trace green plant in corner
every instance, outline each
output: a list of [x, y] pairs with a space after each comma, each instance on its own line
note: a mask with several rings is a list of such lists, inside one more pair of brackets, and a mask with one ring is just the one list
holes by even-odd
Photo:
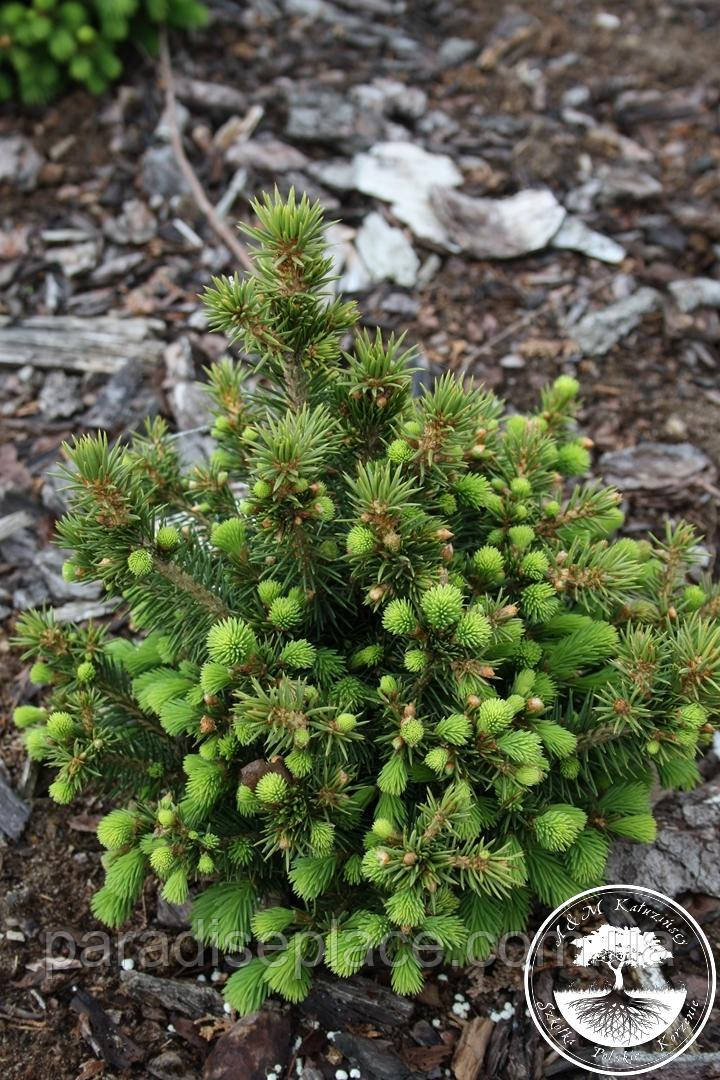
[[369, 950], [385, 940], [395, 989], [412, 995], [422, 985], [422, 945], [457, 963], [486, 956], [498, 934], [522, 928], [533, 900], [552, 905], [600, 880], [614, 838], [653, 842], [649, 786], [691, 787], [720, 702], [720, 589], [689, 581], [698, 545], [689, 525], [674, 525], [661, 540], [612, 538], [623, 520], [614, 489], [567, 480], [589, 469], [589, 449], [573, 428], [576, 380], [562, 375], [545, 391], [534, 415], [508, 415], [494, 395], [447, 374], [417, 399], [411, 395], [412, 352], [396, 339], [356, 330], [357, 308], [333, 294], [320, 207], [291, 197], [256, 204], [255, 276], [216, 279], [204, 297], [212, 326], [243, 346], [249, 361], [224, 360], [208, 371], [218, 447], [209, 465], [186, 474], [159, 419], [127, 447], [110, 447], [103, 436], [78, 438], [67, 450], [71, 510], [59, 525], [59, 543], [74, 552], [64, 571], [72, 580], [98, 580], [129, 609], [133, 637], [110, 639], [101, 627], [57, 626], [46, 612], [21, 617], [16, 634], [37, 683], [50, 684], [47, 708], [24, 706], [16, 711], [30, 754], [56, 768], [51, 794], [65, 803], [90, 786], [123, 801], [99, 825], [107, 879], [92, 901], [95, 915], [112, 926], [128, 919], [148, 877], [157, 878], [167, 900], [181, 903], [195, 885], [193, 923], [197, 936], [226, 950], [282, 937], [283, 947], [235, 972], [227, 984], [227, 999], [242, 1012], [255, 1008], [273, 991], [294, 1002], [307, 993], [320, 934], [329, 968], [345, 977], [361, 968]]
[[26, 105], [42, 105], [51, 100], [69, 83], [79, 83], [95, 95], [103, 92], [122, 72], [121, 49], [126, 40], [151, 51], [156, 49], [158, 28], [163, 25], [184, 29], [204, 26], [209, 13], [201, 0], [21, 0], [0, 0], [0, 101], [17, 97]]

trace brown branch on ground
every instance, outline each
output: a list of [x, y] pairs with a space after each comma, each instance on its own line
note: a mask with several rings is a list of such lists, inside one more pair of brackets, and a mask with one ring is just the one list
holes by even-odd
[[239, 262], [245, 270], [250, 270], [252, 266], [251, 260], [245, 247], [222, 220], [209, 200], [192, 166], [185, 153], [177, 119], [176, 103], [174, 80], [166, 29], [161, 27], [160, 36], [160, 68], [165, 91], [167, 121], [169, 128], [171, 146], [179, 167], [189, 186], [198, 207], [217, 236]]

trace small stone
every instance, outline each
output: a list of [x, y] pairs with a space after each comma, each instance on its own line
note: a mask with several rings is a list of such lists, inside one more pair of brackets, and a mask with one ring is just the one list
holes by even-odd
[[82, 406], [82, 401], [80, 397], [80, 378], [67, 375], [62, 370], [48, 372], [38, 398], [38, 402], [42, 415], [48, 419], [54, 419], [67, 418], [77, 412]]
[[97, 262], [97, 249], [94, 241], [87, 242], [66, 247], [57, 247], [49, 249], [46, 254], [48, 262], [59, 264], [65, 276], [69, 278], [81, 275], [94, 268]]
[[[165, 108], [155, 129], [154, 135], [163, 142], [169, 143], [171, 139], [171, 127], [169, 111]], [[175, 113], [175, 123], [179, 133], [183, 133], [187, 127], [190, 120], [190, 112], [180, 101], [176, 101], [174, 109]]]
[[462, 177], [451, 158], [445, 155], [433, 154], [410, 142], [396, 141], [375, 144], [369, 152], [356, 155], [353, 162], [355, 189], [390, 203], [393, 216], [409, 226], [417, 237], [435, 242], [450, 250], [458, 249], [451, 243], [430, 202], [430, 193], [435, 184], [447, 189], [462, 183]]
[[556, 248], [573, 250], [607, 263], [617, 264], [622, 262], [626, 254], [625, 249], [615, 241], [590, 228], [581, 219], [568, 214], [556, 234], [552, 238], [550, 242], [551, 246]]
[[504, 356], [500, 360], [500, 366], [509, 370], [521, 369], [525, 367], [526, 363], [523, 357], [517, 354], [510, 353]]
[[101, 263], [90, 275], [90, 280], [93, 285], [104, 285], [118, 278], [123, 278], [144, 261], [144, 255], [140, 252], [128, 252], [128, 253], [112, 256]]
[[459, 37], [449, 37], [443, 41], [438, 50], [438, 62], [444, 68], [450, 68], [462, 63], [480, 51], [477, 41]]
[[720, 307], [720, 280], [704, 277], [698, 277], [671, 282], [668, 287], [676, 303], [682, 312], [689, 313], [700, 307]]
[[610, 30], [615, 30], [620, 28], [621, 24], [621, 19], [614, 13], [603, 11], [595, 13], [593, 20], [594, 25], [599, 29]]
[[36, 188], [39, 174], [44, 162], [32, 143], [26, 136], [18, 134], [0, 137], [0, 183], [8, 182], [12, 186], [22, 191], [31, 191]]
[[665, 495], [683, 496], [687, 494], [689, 486], [696, 482], [712, 482], [714, 478], [713, 464], [704, 452], [688, 443], [671, 444], [656, 442], [643, 442], [634, 447], [606, 453], [602, 455], [598, 464], [599, 470], [606, 483], [615, 487], [622, 492], [645, 491], [661, 492]]
[[107, 236], [116, 243], [123, 245], [128, 244], [139, 245], [147, 243], [155, 234], [157, 229], [157, 220], [145, 202], [135, 198], [123, 202], [122, 211], [118, 217], [108, 219], [104, 225], [104, 230]]
[[164, 200], [174, 196], [187, 194], [189, 190], [187, 183], [178, 166], [172, 148], [166, 144], [148, 148], [141, 160], [141, 182], [146, 193], [150, 196], [157, 196]]
[[600, 183], [599, 202], [604, 204], [622, 200], [643, 201], [662, 194], [663, 188], [661, 183], [654, 177], [631, 166], [602, 166], [598, 171], [597, 176]]
[[285, 172], [294, 169], [302, 169], [308, 161], [307, 156], [300, 150], [278, 139], [271, 137], [262, 137], [257, 139], [235, 142], [226, 151], [226, 161], [235, 166], [250, 167], [260, 171], [275, 173]]
[[133, 958], [124, 958], [121, 965], [124, 971], [130, 971], [134, 970], [135, 966], [135, 962]]
[[577, 109], [587, 104], [591, 98], [591, 93], [589, 87], [582, 85], [577, 85], [567, 89], [562, 96], [562, 104], [564, 108]]
[[312, 88], [304, 89], [293, 87], [288, 93], [288, 114], [285, 132], [289, 138], [301, 142], [324, 143], [350, 150], [357, 150], [371, 145], [385, 134], [386, 123], [382, 108], [382, 100], [379, 94], [376, 108], [364, 107], [333, 90]]
[[416, 281], [420, 262], [412, 246], [402, 231], [389, 225], [379, 213], [371, 212], [365, 219], [355, 239], [356, 248], [368, 269], [372, 282], [388, 280], [405, 287], [412, 287]]
[[566, 212], [548, 189], [528, 189], [502, 199], [474, 198], [449, 189], [434, 188], [430, 196], [432, 206], [452, 243], [475, 258], [511, 258], [544, 248], [563, 223]]
[[176, 75], [175, 82], [175, 90], [177, 98], [199, 108], [211, 111], [230, 113], [244, 113], [247, 107], [247, 100], [244, 94], [235, 87]]
[[147, 1066], [148, 1073], [157, 1080], [197, 1080], [198, 1075], [194, 1070], [190, 1069], [179, 1053], [175, 1051], [166, 1051], [148, 1061]]
[[687, 425], [683, 419], [675, 414], [671, 414], [666, 420], [664, 426], [664, 432], [668, 437], [681, 440], [686, 438], [688, 433]]
[[414, 318], [418, 313], [420, 306], [419, 301], [414, 297], [402, 292], [392, 292], [383, 299], [381, 306], [383, 311], [406, 318]]
[[640, 289], [632, 295], [598, 311], [591, 312], [585, 316], [574, 326], [568, 327], [568, 331], [586, 356], [604, 355], [619, 341], [630, 333], [640, 322], [645, 315], [655, 310], [660, 306], [661, 298], [657, 290], [648, 287]]

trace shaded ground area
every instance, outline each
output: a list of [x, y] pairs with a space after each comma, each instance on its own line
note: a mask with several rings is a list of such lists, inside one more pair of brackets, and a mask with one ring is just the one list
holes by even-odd
[[[213, 30], [172, 44], [184, 145], [208, 195], [229, 220], [249, 217], [248, 200], [264, 188], [308, 190], [338, 222], [331, 235], [343, 289], [356, 295], [370, 325], [406, 334], [418, 348], [422, 380], [448, 367], [475, 375], [521, 410], [530, 405], [545, 382], [564, 370], [578, 375], [585, 393], [581, 424], [597, 445], [595, 470], [624, 489], [632, 529], [658, 528], [667, 513], [690, 516], [705, 534], [710, 567], [717, 539], [717, 468], [720, 463], [720, 133], [718, 129], [720, 12], [711, 1], [589, 5], [572, 0], [516, 6], [403, 0], [254, 0], [246, 5], [220, 0]], [[204, 402], [192, 382], [225, 346], [207, 331], [196, 298], [211, 274], [232, 269], [232, 260], [196, 209], [169, 146], [162, 88], [155, 63], [134, 57], [122, 85], [98, 101], [77, 92], [39, 113], [0, 112], [0, 553], [0, 728], [8, 781], [34, 809], [22, 835], [0, 848], [0, 1063], [7, 1078], [198, 1077], [214, 1039], [232, 1022], [212, 996], [176, 1009], [136, 984], [120, 964], [212, 991], [228, 973], [212, 956], [188, 967], [167, 949], [183, 929], [171, 928], [153, 945], [164, 914], [149, 894], [121, 949], [116, 939], [95, 967], [77, 960], [96, 925], [87, 905], [102, 872], [92, 826], [103, 807], [91, 803], [60, 811], [46, 798], [46, 777], [28, 770], [9, 719], [13, 704], [33, 695], [8, 642], [15, 610], [47, 602], [65, 617], [108, 616], [100, 597], [60, 579], [61, 554], [47, 545], [63, 500], [52, 474], [63, 438], [102, 426], [118, 437], [158, 411], [187, 434], [180, 443], [189, 456], [203, 453]], [[423, 1000], [409, 1012], [391, 998], [373, 1004], [363, 983], [339, 1011], [334, 990], [256, 1035], [286, 1075], [315, 1080], [359, 1067], [362, 1077], [441, 1077], [574, 1075], [538, 1043], [524, 1007], [519, 963], [511, 958], [482, 971], [430, 978]], [[712, 878], [670, 879], [716, 940], [720, 905]], [[533, 199], [500, 226], [485, 202], [541, 189], [551, 190], [549, 227]], [[720, 1076], [717, 1062], [686, 1058], [672, 1075]], [[46, 930], [66, 930], [51, 964], [43, 963]], [[700, 1040], [702, 1052], [720, 1046], [720, 1023], [713, 1019]], [[511, 259], [486, 255], [494, 243], [528, 251]], [[695, 829], [689, 817], [668, 823], [669, 836]], [[205, 1076], [239, 1075], [226, 1070], [217, 1056]], [[560, 225], [575, 230], [572, 250], [561, 240]], [[423, 194], [419, 206], [407, 206], [408, 191]], [[275, 1070], [269, 1056], [256, 1075]]]

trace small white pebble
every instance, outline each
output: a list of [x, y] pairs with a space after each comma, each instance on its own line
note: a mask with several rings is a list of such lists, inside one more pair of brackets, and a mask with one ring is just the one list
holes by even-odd
[[615, 14], [610, 12], [600, 11], [595, 14], [594, 19], [594, 25], [601, 29], [613, 30], [618, 29], [621, 25], [621, 19]]
[[281, 1073], [283, 1068], [282, 1064], [276, 1063], [274, 1067], [274, 1071], [278, 1073]]
[[431, 1022], [432, 1026], [435, 1028], [440, 1028], [441, 1026], [441, 1020], [438, 1018], [433, 1018]]
[[198, 982], [203, 983], [207, 981], [206, 977], [205, 975], [201, 973], [201, 974], [197, 975], [196, 980]]
[[348, 1080], [348, 1073], [343, 1069], [336, 1069], [335, 1076], [336, 1080]]
[[211, 974], [210, 978], [213, 983], [219, 981], [222, 977], [221, 972], [215, 968]]
[[124, 958], [121, 965], [123, 970], [130, 971], [134, 969], [135, 965], [134, 959], [130, 958]]
[[266, 1080], [278, 1080], [277, 1074], [274, 1071], [267, 1074], [266, 1075]]
[[466, 1000], [465, 996], [461, 993], [456, 993], [454, 996], [454, 1000], [457, 1002], [465, 1002]]
[[301, 1036], [297, 1036], [293, 1045], [293, 1050], [297, 1050], [302, 1045], [302, 1041], [303, 1041]]
[[447, 974], [446, 974], [442, 972], [437, 975], [437, 981], [446, 983], [449, 981], [448, 978]]
[[297, 1076], [301, 1076], [304, 1070], [303, 1060], [300, 1058], [298, 1058], [295, 1067]]
[[469, 1011], [469, 1006], [465, 1004], [459, 1002], [455, 1002], [452, 1007], [453, 1014], [463, 1019], [467, 1018]]
[[333, 1031], [327, 1031], [326, 1036], [329, 1041], [334, 1042], [335, 1038], [338, 1033], [339, 1032]]
[[351, 1080], [360, 1080], [361, 1076], [361, 1071], [357, 1068], [352, 1068], [349, 1073]]
[[223, 1006], [225, 1014], [230, 1014], [232, 1010], [232, 1009], [231, 1005], [227, 1002], [225, 1002]]
[[177, 1031], [176, 1030], [173, 1024], [168, 1024], [167, 1027], [167, 1031], [172, 1034], [173, 1034]]

